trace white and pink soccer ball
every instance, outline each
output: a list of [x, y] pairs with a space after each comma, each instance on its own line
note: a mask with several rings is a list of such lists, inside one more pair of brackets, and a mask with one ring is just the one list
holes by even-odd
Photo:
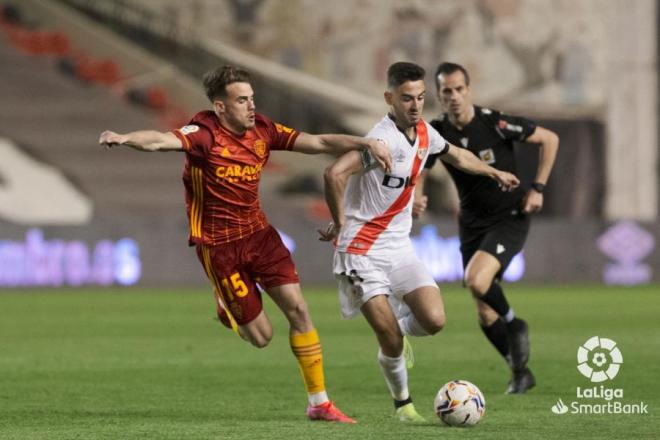
[[482, 393], [477, 386], [465, 380], [454, 380], [445, 384], [438, 392], [435, 398], [434, 403], [435, 410], [437, 415], [445, 424], [456, 427], [462, 427], [476, 425], [485, 413], [485, 399]]

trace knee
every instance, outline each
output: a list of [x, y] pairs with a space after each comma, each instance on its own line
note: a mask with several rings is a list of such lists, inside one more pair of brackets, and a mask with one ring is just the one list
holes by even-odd
[[262, 333], [250, 335], [246, 338], [254, 347], [259, 348], [264, 348], [269, 344], [272, 339], [272, 332], [266, 334]]
[[269, 343], [271, 341], [265, 338], [253, 338], [249, 340], [251, 341], [250, 342], [254, 347], [259, 348], [263, 348], [267, 346]]
[[257, 348], [263, 348], [267, 346], [272, 339], [273, 335], [273, 331], [271, 325], [262, 325], [250, 327], [239, 327], [238, 332], [240, 337], [252, 345]]
[[426, 331], [431, 335], [433, 335], [441, 331], [444, 327], [446, 323], [446, 317], [444, 311], [440, 310], [435, 312], [429, 316], [423, 326]]
[[465, 275], [464, 281], [465, 285], [472, 293], [476, 297], [480, 297], [484, 295], [488, 290], [492, 281], [488, 276], [485, 276], [475, 271], [468, 271]]

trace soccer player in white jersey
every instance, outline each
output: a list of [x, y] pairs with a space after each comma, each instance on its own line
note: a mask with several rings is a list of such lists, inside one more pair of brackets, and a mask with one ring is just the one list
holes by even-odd
[[412, 222], [412, 199], [415, 183], [429, 154], [441, 154], [440, 158], [469, 173], [485, 175], [497, 181], [503, 190], [510, 190], [520, 183], [513, 174], [492, 168], [472, 154], [447, 143], [440, 134], [421, 118], [425, 98], [424, 69], [412, 63], [398, 62], [389, 67], [387, 74], [388, 87], [384, 94], [390, 112], [369, 132], [368, 137], [381, 139], [390, 148], [393, 157], [392, 170], [388, 173], [374, 161], [368, 152], [350, 152], [337, 159], [325, 172], [325, 194], [334, 222], [320, 232], [322, 241], [335, 241], [334, 272], [339, 284], [341, 312], [346, 319], [362, 313], [375, 333], [379, 344], [378, 361], [394, 402], [396, 416], [400, 421], [421, 422], [425, 420], [415, 410], [409, 392], [404, 346], [404, 335], [421, 336], [436, 334], [445, 324], [444, 305], [437, 285], [415, 253], [409, 236]]

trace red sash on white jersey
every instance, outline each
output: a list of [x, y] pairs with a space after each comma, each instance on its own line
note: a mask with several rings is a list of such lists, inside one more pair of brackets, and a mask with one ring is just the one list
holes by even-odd
[[413, 164], [410, 176], [409, 185], [405, 187], [399, 196], [386, 211], [370, 220], [362, 226], [347, 248], [347, 252], [352, 254], [365, 255], [381, 234], [385, 230], [396, 215], [403, 211], [408, 204], [413, 192], [419, 171], [425, 154], [420, 154], [424, 149], [428, 149], [429, 139], [425, 121], [421, 120], [417, 124], [416, 128], [418, 139], [418, 145]]

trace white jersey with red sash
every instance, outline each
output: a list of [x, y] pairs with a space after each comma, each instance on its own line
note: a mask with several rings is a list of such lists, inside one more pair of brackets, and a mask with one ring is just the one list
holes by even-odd
[[449, 147], [442, 136], [422, 119], [416, 124], [416, 138], [412, 141], [398, 128], [390, 117], [386, 115], [367, 135], [367, 137], [382, 139], [389, 147], [393, 158], [391, 173], [386, 173], [367, 153], [363, 153], [363, 170], [349, 178], [343, 202], [345, 221], [336, 244], [336, 251], [360, 255], [382, 255], [396, 252], [402, 243], [408, 241], [412, 223], [411, 211], [415, 184], [429, 154], [444, 154]]

